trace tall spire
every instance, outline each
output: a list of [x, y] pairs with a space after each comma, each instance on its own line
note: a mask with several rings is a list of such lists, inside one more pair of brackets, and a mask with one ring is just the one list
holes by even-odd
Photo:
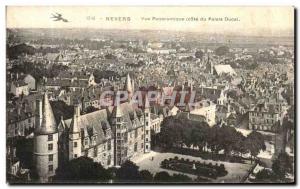
[[79, 110], [80, 111], [78, 106], [76, 104], [74, 107], [74, 113], [73, 118], [71, 122], [70, 131], [72, 133], [79, 133], [80, 131], [78, 124], [78, 118], [80, 114]]
[[132, 84], [131, 79], [129, 74], [128, 72], [125, 84], [125, 89], [127, 92], [132, 94], [133, 92]]
[[42, 111], [39, 110], [39, 118], [41, 121], [39, 125], [37, 125], [36, 130], [35, 132], [38, 134], [49, 134], [57, 132], [56, 122], [54, 116], [50, 103], [48, 97], [47, 93], [44, 93], [42, 104], [39, 108], [42, 108]]
[[118, 117], [122, 117], [123, 115], [123, 113], [120, 106], [118, 105], [119, 106], [115, 106], [112, 112], [112, 117], [114, 118]]
[[150, 105], [147, 93], [145, 96], [145, 109], [151, 108], [150, 107]]

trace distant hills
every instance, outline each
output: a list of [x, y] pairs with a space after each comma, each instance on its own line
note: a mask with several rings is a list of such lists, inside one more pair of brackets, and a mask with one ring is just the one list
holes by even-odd
[[177, 41], [190, 42], [213, 43], [228, 43], [229, 39], [231, 44], [274, 44], [289, 45], [293, 45], [294, 41], [294, 35], [288, 33], [284, 36], [280, 37], [268, 36], [268, 34], [261, 36], [228, 35], [215, 33], [206, 33], [186, 32], [178, 31], [156, 30], [129, 30], [107, 29], [89, 29], [77, 28], [71, 29], [49, 28], [36, 28], [32, 29], [28, 28], [19, 29], [12, 28], [8, 28], [7, 31], [8, 37], [12, 36], [29, 40], [52, 38], [79, 39], [79, 40], [96, 38], [105, 40], [112, 39], [116, 41], [122, 40], [123, 41], [141, 40], [162, 41]]

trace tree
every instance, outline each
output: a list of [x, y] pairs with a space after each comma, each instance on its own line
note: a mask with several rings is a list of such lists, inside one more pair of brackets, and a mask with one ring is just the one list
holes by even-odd
[[153, 180], [157, 182], [169, 182], [171, 179], [171, 177], [168, 172], [164, 171], [156, 173]]
[[203, 51], [199, 50], [198, 49], [195, 53], [195, 57], [201, 59], [202, 60], [204, 54]]
[[102, 70], [97, 69], [95, 70], [94, 70], [93, 74], [95, 78], [95, 82], [98, 83], [100, 83], [102, 78], [106, 79], [109, 79], [110, 77], [119, 78], [120, 76], [117, 72], [109, 70], [102, 71]]
[[58, 170], [56, 175], [54, 179], [54, 182], [64, 182], [68, 181], [75, 182], [86, 182], [90, 183], [99, 182], [108, 182], [109, 179], [111, 179], [111, 176], [107, 170], [103, 168], [101, 164], [98, 163], [93, 161], [93, 159], [86, 157], [79, 157], [68, 162], [62, 167]]
[[251, 156], [251, 164], [254, 156], [255, 158], [259, 154], [260, 150], [266, 150], [266, 148], [263, 135], [262, 134], [257, 132], [258, 131], [252, 131], [247, 137], [245, 141], [245, 148], [250, 152]]
[[23, 43], [21, 44], [20, 44], [10, 47], [7, 48], [7, 57], [10, 59], [17, 59], [18, 57], [19, 56], [23, 54], [27, 54], [32, 55], [36, 53], [36, 49], [33, 47], [29, 45], [27, 45]]
[[116, 179], [120, 181], [127, 181], [125, 182], [132, 181], [139, 181], [141, 178], [139, 171], [138, 172], [139, 167], [137, 165], [130, 161], [127, 161], [122, 164], [120, 169], [117, 170], [116, 175]]
[[178, 183], [183, 182], [192, 182], [192, 179], [186, 175], [182, 174], [174, 174], [171, 178], [171, 182], [180, 182]]
[[33, 140], [32, 138], [28, 138], [28, 139], [22, 136], [18, 137], [14, 137], [12, 141], [10, 142], [13, 142], [15, 147], [16, 147], [16, 156], [20, 161], [22, 168], [26, 168], [30, 169], [34, 168], [33, 151], [32, 153], [33, 145]]
[[153, 178], [153, 175], [147, 170], [142, 170], [141, 172], [140, 170], [140, 174], [139, 172], [141, 179], [141, 181], [146, 182], [152, 182]]
[[281, 180], [279, 181], [284, 181], [287, 173], [292, 173], [293, 169], [293, 166], [291, 158], [289, 157], [287, 153], [283, 152], [278, 155], [278, 156], [274, 161], [272, 165], [272, 169], [277, 179]]
[[274, 179], [274, 176], [272, 171], [268, 169], [264, 169], [260, 171], [256, 174], [256, 180], [261, 181], [271, 180]]
[[229, 54], [229, 47], [225, 46], [221, 46], [216, 49], [215, 50], [215, 54], [219, 56], [223, 56], [227, 54], [228, 52]]

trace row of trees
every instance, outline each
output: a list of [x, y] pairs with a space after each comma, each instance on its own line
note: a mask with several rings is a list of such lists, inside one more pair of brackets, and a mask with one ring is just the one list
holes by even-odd
[[246, 137], [244, 136], [233, 127], [223, 125], [222, 127], [216, 126], [210, 128], [206, 122], [198, 122], [185, 119], [181, 119], [173, 117], [168, 117], [162, 122], [161, 131], [155, 138], [157, 144], [166, 149], [175, 148], [182, 148], [186, 146], [192, 149], [197, 148], [201, 152], [212, 152], [212, 155], [219, 154], [222, 150], [226, 156], [240, 156], [247, 153], [251, 153], [251, 157], [256, 157], [261, 150], [265, 150], [266, 148], [263, 135], [255, 131], [251, 133]]
[[139, 167], [131, 161], [127, 161], [122, 164], [120, 168], [109, 168], [107, 169], [103, 168], [101, 164], [93, 161], [91, 158], [85, 157], [80, 157], [67, 162], [62, 168], [58, 170], [53, 182], [59, 183], [70, 182], [90, 183], [105, 182], [124, 182], [128, 183], [141, 182], [190, 182], [193, 180], [187, 176], [182, 174], [178, 174], [170, 175], [166, 172], [159, 172], [154, 175], [147, 170], [143, 170], [139, 171]]
[[40, 63], [24, 62], [24, 63], [16, 65], [13, 66], [10, 70], [11, 73], [20, 73], [29, 74], [33, 76], [38, 82], [42, 80], [43, 76], [50, 78], [56, 77], [58, 76], [60, 72], [65, 71], [69, 69], [67, 66], [56, 64], [46, 67], [44, 64]]
[[116, 78], [120, 78], [120, 76], [117, 72], [109, 70], [105, 70], [105, 71], [97, 69], [95, 69], [93, 73], [96, 82], [99, 83], [101, 82], [101, 79], [108, 79], [112, 77]]
[[17, 59], [20, 55], [25, 54], [34, 55], [32, 54], [38, 53], [42, 53], [44, 55], [48, 53], [57, 53], [60, 51], [56, 48], [52, 48], [48, 47], [44, 48], [43, 47], [37, 48], [32, 47], [34, 46], [27, 45], [23, 43], [13, 46], [8, 46], [7, 44], [7, 58], [12, 59]]

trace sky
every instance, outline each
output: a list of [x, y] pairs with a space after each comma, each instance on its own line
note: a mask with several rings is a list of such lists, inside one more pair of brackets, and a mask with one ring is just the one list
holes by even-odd
[[[111, 6], [112, 7], [99, 6], [90, 7], [86, 6], [8, 6], [6, 9], [6, 22], [7, 28], [88, 28], [111, 29], [136, 29], [159, 30], [170, 30], [208, 33], [231, 34], [262, 36], [293, 36], [294, 30], [294, 7], [215, 7], [183, 6], [143, 7], [139, 6], [133, 7]], [[50, 17], [56, 12], [61, 14], [70, 22], [55, 21]], [[106, 17], [130, 17], [130, 21], [107, 21]], [[185, 21], [158, 21], [152, 17], [161, 18], [183, 18]], [[230, 18], [236, 18], [237, 21], [225, 21], [225, 17]], [[222, 21], [213, 21], [212, 18], [222, 18]], [[141, 19], [142, 17], [151, 19], [146, 21]], [[189, 18], [198, 18], [198, 21], [192, 20]], [[205, 18], [207, 21], [200, 20], [200, 18]], [[88, 17], [96, 19], [88, 19]]]

